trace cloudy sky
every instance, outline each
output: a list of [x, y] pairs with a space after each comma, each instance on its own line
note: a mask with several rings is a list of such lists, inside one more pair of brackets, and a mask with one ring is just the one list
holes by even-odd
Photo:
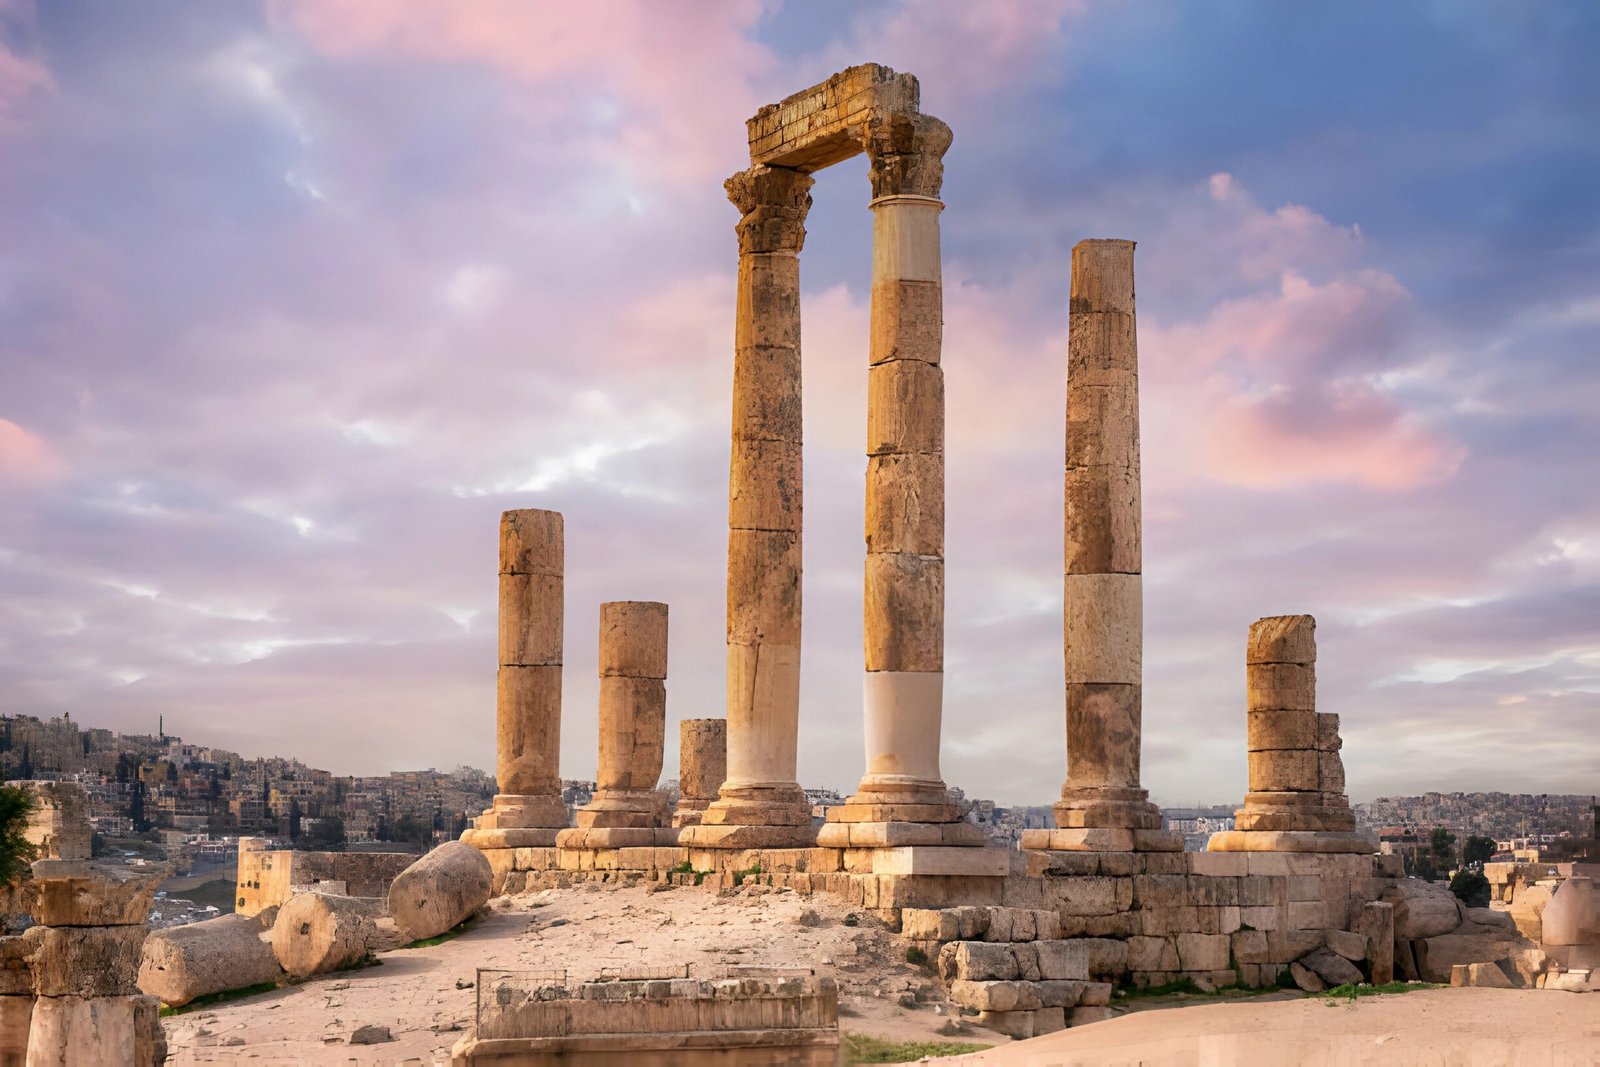
[[[952, 125], [943, 217], [948, 417], [947, 781], [1006, 803], [1050, 803], [1065, 773], [1060, 632], [1061, 476], [1069, 248], [1084, 236], [1138, 240], [1146, 536], [1145, 783], [1162, 803], [1235, 802], [1245, 787], [1243, 638], [1257, 616], [1308, 611], [1319, 619], [1321, 706], [1342, 713], [1352, 797], [1435, 789], [1588, 792], [1600, 787], [1600, 72], [1600, 10], [1589, 4], [1282, 5], [1277, 3], [817, 2], [382, 3], [345, 0], [138, 4], [0, 0], [0, 712], [58, 715], [134, 732], [155, 727], [256, 755], [291, 754], [343, 774], [492, 761], [497, 516], [510, 507], [564, 511], [568, 566], [564, 774], [594, 774], [597, 603], [652, 598], [671, 603], [670, 718], [722, 715], [727, 454], [737, 216], [720, 183], [748, 163], [743, 122], [755, 109], [856, 62], [878, 61], [921, 77], [924, 109]], [[806, 616], [800, 778], [807, 785], [850, 787], [860, 774], [862, 500], [870, 227], [864, 159], [821, 175], [803, 261], [806, 378]]]

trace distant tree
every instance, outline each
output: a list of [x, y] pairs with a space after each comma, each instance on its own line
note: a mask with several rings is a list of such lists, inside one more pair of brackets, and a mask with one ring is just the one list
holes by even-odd
[[18, 775], [19, 779], [28, 780], [33, 778], [33, 767], [31, 759], [31, 751], [28, 745], [24, 744], [19, 765]]
[[142, 833], [150, 829], [150, 825], [145, 816], [145, 787], [143, 782], [135, 780], [130, 785], [129, 819], [135, 832]]
[[231, 764], [227, 764], [225, 763], [222, 768], [222, 778], [226, 781], [231, 781], [232, 774], [231, 769]]
[[1470, 835], [1462, 847], [1462, 862], [1466, 865], [1480, 865], [1489, 861], [1496, 850], [1496, 844], [1492, 838], [1474, 835]]
[[1458, 871], [1450, 881], [1450, 891], [1468, 907], [1481, 908], [1490, 906], [1491, 893], [1490, 884], [1483, 874], [1471, 871]]
[[289, 835], [292, 842], [301, 836], [302, 813], [298, 800], [291, 798], [289, 817]]
[[1454, 857], [1454, 845], [1456, 838], [1454, 834], [1442, 827], [1437, 827], [1432, 831], [1431, 840], [1431, 849], [1435, 860], [1442, 868], [1448, 868]]
[[8, 886], [18, 879], [23, 870], [36, 854], [36, 847], [26, 838], [25, 833], [35, 802], [33, 795], [26, 788], [0, 786], [0, 889]]
[[400, 842], [425, 844], [430, 840], [432, 831], [428, 821], [412, 815], [407, 815], [400, 818], [393, 827], [393, 840]]
[[175, 763], [168, 762], [166, 766], [166, 777], [169, 784], [176, 783], [178, 775], [177, 772], [177, 767]]

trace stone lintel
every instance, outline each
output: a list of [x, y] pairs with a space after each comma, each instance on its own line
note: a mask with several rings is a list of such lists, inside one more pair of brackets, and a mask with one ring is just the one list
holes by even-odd
[[847, 159], [866, 149], [867, 128], [873, 119], [893, 114], [915, 115], [920, 112], [920, 87], [915, 76], [872, 63], [850, 67], [811, 87], [794, 93], [777, 103], [762, 107], [746, 124], [752, 163], [790, 168], [810, 172]]

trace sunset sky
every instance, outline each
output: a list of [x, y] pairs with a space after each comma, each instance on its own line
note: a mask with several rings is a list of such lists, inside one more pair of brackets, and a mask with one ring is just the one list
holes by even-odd
[[[943, 195], [948, 474], [946, 780], [971, 795], [1041, 805], [1057, 797], [1065, 767], [1061, 657], [1062, 474], [1069, 248], [1084, 236], [1136, 239], [1143, 424], [1146, 605], [1144, 783], [1162, 803], [1237, 802], [1245, 786], [1243, 641], [1257, 616], [1307, 612], [1318, 617], [1320, 708], [1342, 714], [1351, 799], [1427, 790], [1600, 791], [1600, 6], [1584, 3], [828, 2], [373, 2], [143, 3], [0, 0], [0, 713], [60, 715], [129, 732], [168, 731], [254, 755], [289, 754], [342, 774], [493, 761], [497, 522], [507, 507], [560, 509], [568, 531], [563, 774], [594, 775], [598, 602], [654, 598], [671, 604], [670, 718], [720, 716], [736, 215], [721, 181], [748, 164], [744, 120], [758, 108], [860, 61], [916, 73], [925, 109], [954, 128]], [[805, 622], [800, 774], [805, 785], [851, 788], [861, 774], [861, 572], [870, 219], [864, 157], [820, 175], [802, 263], [806, 404]]]

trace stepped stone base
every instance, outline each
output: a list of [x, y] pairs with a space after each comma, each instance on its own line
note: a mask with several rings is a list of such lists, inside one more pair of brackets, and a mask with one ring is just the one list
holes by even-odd
[[462, 834], [460, 840], [481, 850], [553, 847], [562, 828], [554, 827], [539, 828], [469, 829]]
[[759, 825], [715, 824], [704, 821], [698, 825], [685, 826], [678, 833], [678, 843], [683, 847], [701, 849], [808, 849], [816, 846], [817, 830], [808, 822], [804, 825]]
[[611, 826], [581, 827], [562, 829], [555, 835], [554, 844], [558, 849], [569, 850], [615, 849], [622, 848], [668, 848], [677, 846], [678, 830], [668, 827], [643, 827]]
[[819, 847], [842, 848], [875, 848], [909, 846], [985, 847], [991, 843], [979, 827], [963, 821], [939, 823], [905, 822], [852, 822], [830, 821], [818, 830], [817, 843]]
[[1378, 852], [1378, 840], [1373, 834], [1358, 832], [1292, 831], [1240, 831], [1236, 830], [1212, 834], [1206, 849], [1212, 852], [1270, 852], [1372, 854]]

